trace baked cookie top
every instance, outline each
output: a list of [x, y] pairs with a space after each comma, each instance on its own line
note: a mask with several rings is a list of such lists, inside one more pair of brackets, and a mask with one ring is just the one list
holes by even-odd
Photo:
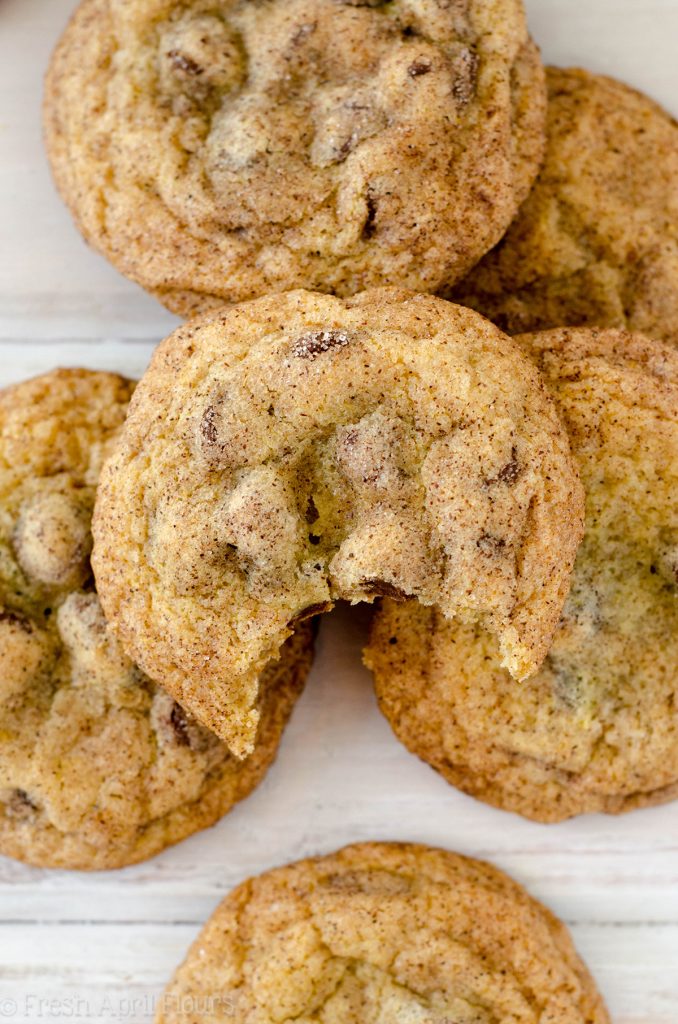
[[248, 880], [227, 896], [203, 929], [161, 999], [155, 1024], [179, 1024], [197, 1019], [193, 1007], [206, 1006], [215, 1019], [262, 1024], [294, 1020], [334, 1024], [379, 1024], [385, 1020], [447, 1024], [492, 1024], [499, 1021], [520, 1024], [609, 1024], [608, 1014], [586, 968], [577, 955], [565, 926], [503, 873], [485, 863], [423, 846], [389, 843], [367, 843], [348, 847], [332, 855], [297, 862]]
[[560, 613], [582, 527], [583, 499], [567, 438], [536, 371], [511, 340], [477, 314], [432, 297], [387, 288], [345, 300], [300, 290], [225, 309], [183, 326], [160, 345], [136, 393], [118, 450], [104, 470], [95, 517], [94, 567], [105, 613], [138, 663], [239, 754], [247, 752], [255, 727], [256, 671], [275, 653], [295, 622], [340, 600], [371, 601], [380, 594], [410, 594], [426, 604], [440, 604], [445, 614], [483, 621], [500, 639], [504, 661], [518, 678], [534, 672], [546, 653]]
[[678, 353], [664, 345], [615, 330], [554, 330], [520, 339], [542, 368], [567, 426], [587, 495], [585, 536], [577, 556], [572, 586], [549, 654], [538, 674], [521, 688], [501, 669], [497, 644], [483, 629], [445, 621], [441, 614], [410, 602], [399, 606], [386, 600], [375, 620], [366, 660], [374, 672], [380, 705], [401, 740], [457, 786], [493, 804], [542, 821], [555, 821], [583, 812], [616, 812], [678, 797]]
[[348, 295], [372, 285], [397, 284], [429, 292], [454, 283], [503, 235], [535, 177], [543, 152], [546, 99], [541, 59], [528, 37], [521, 0], [173, 0], [84, 0], [56, 49], [46, 82], [45, 117], [47, 146], [57, 184], [85, 237], [125, 273], [182, 316], [288, 288], [307, 287]]
[[583, 71], [549, 68], [547, 74], [549, 98], [546, 160], [534, 187], [505, 237], [451, 294], [454, 300], [478, 309], [511, 333], [570, 325], [595, 325], [627, 328], [678, 345], [678, 125], [672, 117], [645, 96], [616, 81]]
[[120, 429], [134, 384], [114, 374], [62, 369], [0, 392], [0, 852], [40, 866], [88, 869], [117, 867], [146, 858], [216, 820], [257, 784], [273, 757], [284, 725], [310, 661], [311, 641], [307, 628], [291, 640], [280, 661], [262, 677], [260, 729], [254, 755], [246, 762], [236, 761], [214, 735], [202, 728], [128, 659], [108, 632], [93, 584], [89, 559], [91, 544], [90, 520], [100, 467]]

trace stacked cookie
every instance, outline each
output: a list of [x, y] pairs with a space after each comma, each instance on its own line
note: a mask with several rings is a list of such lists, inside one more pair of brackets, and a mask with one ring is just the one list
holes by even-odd
[[[138, 861], [218, 818], [258, 783], [271, 759], [311, 661], [311, 621], [341, 600], [377, 603], [366, 659], [380, 702], [399, 739], [456, 785], [491, 803], [546, 822], [591, 810], [616, 811], [669, 799], [678, 791], [676, 643], [678, 620], [678, 339], [678, 125], [650, 101], [616, 82], [579, 71], [543, 70], [518, 0], [83, 0], [57, 48], [46, 81], [45, 132], [55, 179], [84, 236], [126, 274], [190, 321], [160, 344], [140, 384], [89, 371], [58, 372], [6, 391], [0, 400], [2, 736], [0, 850], [32, 862], [85, 868]], [[439, 852], [375, 844], [284, 869], [229, 896], [170, 990], [162, 1020], [189, 1020], [185, 996], [209, 986], [234, 993], [228, 1014], [239, 1019], [411, 1020], [501, 1020], [605, 1021], [605, 1013], [558, 923], [494, 870]], [[511, 948], [517, 926], [526, 948]]]

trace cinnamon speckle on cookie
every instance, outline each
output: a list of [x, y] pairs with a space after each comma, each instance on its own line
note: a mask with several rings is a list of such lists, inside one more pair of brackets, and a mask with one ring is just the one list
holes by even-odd
[[549, 95], [546, 158], [536, 183], [504, 238], [448, 296], [480, 311], [511, 333], [570, 325], [592, 325], [627, 328], [678, 345], [678, 123], [651, 100], [620, 82], [580, 70], [547, 69]]
[[264, 670], [261, 681], [259, 729], [252, 756], [245, 762], [235, 760], [224, 745], [138, 669], [109, 631], [92, 580], [90, 521], [101, 464], [117, 440], [134, 384], [117, 375], [83, 370], [59, 370], [0, 392], [0, 777], [0, 852], [38, 866], [89, 869], [112, 868], [142, 860], [215, 821], [256, 786], [274, 757], [281, 733], [311, 663], [311, 628], [302, 625], [282, 650], [280, 661]]
[[[399, 738], [454, 785], [490, 803], [540, 821], [555, 821], [585, 812], [618, 812], [678, 798], [678, 353], [665, 345], [618, 330], [556, 329], [518, 339], [543, 372], [567, 426], [587, 494], [585, 536], [577, 556], [572, 584], [550, 651], [539, 672], [522, 688], [500, 666], [497, 642], [479, 626], [448, 621], [435, 609], [385, 600], [375, 618], [365, 660], [373, 670], [379, 704]], [[493, 538], [480, 545], [490, 559], [500, 554]]]
[[160, 4], [139, 0], [83, 0], [54, 53], [45, 88], [45, 134], [55, 180], [84, 237], [125, 273], [183, 316], [269, 293], [303, 286], [348, 296], [370, 286], [397, 284], [430, 293], [453, 285], [501, 238], [534, 180], [543, 153], [545, 108], [543, 69], [518, 0], [352, 2], [335, 0], [271, 0], [267, 3], [175, 0]]
[[156, 1024], [193, 1024], [196, 1005], [207, 1005], [216, 1018], [269, 1024], [289, 1020], [374, 1024], [389, 1021], [417, 1024], [488, 1024], [511, 1021], [517, 1024], [610, 1024], [605, 1006], [564, 925], [505, 874], [485, 863], [448, 852], [414, 844], [363, 843], [327, 855], [290, 864], [244, 882], [226, 897], [202, 930], [159, 1001]]
[[122, 642], [146, 672], [241, 755], [249, 751], [256, 727], [256, 673], [277, 650], [304, 609], [331, 606], [336, 600], [371, 601], [386, 593], [407, 596], [487, 626], [499, 638], [505, 663], [519, 679], [534, 672], [545, 656], [562, 607], [582, 526], [583, 498], [565, 433], [536, 371], [514, 343], [476, 313], [427, 296], [387, 288], [344, 299], [299, 290], [220, 310], [180, 329], [161, 344], [135, 396], [118, 450], [104, 471], [94, 521], [94, 565], [103, 607]]

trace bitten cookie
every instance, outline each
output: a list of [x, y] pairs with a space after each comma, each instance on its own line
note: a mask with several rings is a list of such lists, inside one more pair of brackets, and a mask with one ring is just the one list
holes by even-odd
[[103, 607], [126, 647], [143, 668], [241, 755], [249, 750], [256, 726], [256, 674], [301, 618], [330, 608], [334, 600], [371, 601], [380, 594], [410, 595], [467, 620], [481, 621], [498, 636], [505, 663], [518, 678], [533, 673], [545, 655], [560, 613], [582, 527], [583, 497], [565, 433], [535, 369], [512, 341], [479, 315], [436, 298], [390, 289], [370, 291], [348, 300], [299, 291], [231, 307], [180, 328], [160, 345], [135, 395], [119, 448], [103, 473], [95, 517], [94, 566]]
[[451, 298], [482, 312], [511, 333], [570, 325], [620, 326], [678, 345], [678, 123], [650, 99], [616, 81], [582, 71], [553, 69], [547, 71], [549, 94], [546, 159], [535, 186], [503, 240], [451, 294]]
[[614, 330], [562, 329], [520, 339], [542, 368], [567, 425], [587, 494], [585, 538], [578, 552], [572, 586], [552, 648], [539, 673], [521, 688], [500, 667], [496, 642], [482, 629], [445, 621], [441, 613], [410, 603], [399, 606], [386, 600], [376, 617], [365, 661], [373, 669], [380, 706], [400, 739], [454, 785], [490, 803], [541, 821], [556, 821], [582, 812], [618, 812], [678, 797], [678, 353], [664, 345]]
[[107, 629], [92, 580], [89, 559], [91, 544], [90, 521], [100, 467], [122, 425], [133, 383], [113, 374], [63, 369], [0, 392], [0, 852], [39, 866], [87, 869], [114, 868], [142, 860], [215, 821], [255, 787], [274, 758], [279, 739], [312, 660], [312, 640], [307, 626], [300, 628], [284, 648], [281, 660], [263, 672], [259, 699], [260, 723], [254, 754], [245, 762], [236, 761], [214, 735], [199, 726], [170, 696], [156, 687], [124, 654]]
[[269, 0], [256, 4], [248, 0], [84, 0], [55, 51], [45, 88], [46, 142], [56, 182], [84, 237], [125, 273], [182, 316], [296, 286], [348, 295], [373, 285], [396, 284], [428, 292], [453, 285], [501, 238], [534, 180], [543, 153], [546, 98], [543, 71], [537, 49], [528, 37], [521, 0]]
[[275, 1021], [316, 1021], [325, 1024], [379, 1024], [396, 1021], [422, 1024], [490, 1024], [497, 1021], [523, 1024], [610, 1024], [604, 1004], [564, 925], [506, 875], [486, 863], [424, 846], [390, 843], [367, 843], [347, 847], [332, 855], [301, 861], [248, 880], [227, 896], [201, 932], [159, 1002], [156, 1024], [188, 1024], [207, 1014], [211, 1020], [271, 1024]]

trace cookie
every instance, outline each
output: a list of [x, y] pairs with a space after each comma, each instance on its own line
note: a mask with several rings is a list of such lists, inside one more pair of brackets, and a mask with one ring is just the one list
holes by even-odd
[[312, 645], [308, 624], [299, 629], [283, 650], [282, 659], [263, 672], [259, 701], [260, 725], [254, 752], [246, 762], [237, 761], [215, 736], [197, 724], [171, 697], [153, 684], [125, 655], [108, 631], [93, 585], [90, 564], [92, 506], [101, 465], [122, 425], [134, 383], [112, 374], [77, 370], [54, 372], [0, 392], [0, 852], [38, 866], [89, 869], [114, 868], [142, 860], [215, 821], [255, 787], [273, 759], [283, 728], [309, 668]]
[[246, 881], [227, 896], [203, 929], [160, 1000], [155, 1024], [187, 1024], [206, 1014], [213, 1020], [238, 1022], [315, 1021], [325, 1024], [380, 1024], [385, 1021], [437, 1024], [486, 1024], [511, 1021], [517, 1024], [610, 1024], [604, 1004], [564, 925], [509, 877], [488, 864], [448, 852], [419, 845], [375, 842], [349, 846], [332, 855], [299, 861]]
[[135, 396], [117, 453], [104, 470], [94, 522], [94, 567], [105, 612], [133, 658], [239, 755], [248, 752], [256, 726], [256, 674], [301, 618], [330, 609], [334, 600], [371, 601], [380, 594], [409, 595], [471, 620], [482, 620], [499, 638], [505, 663], [518, 678], [533, 673], [546, 653], [560, 613], [582, 527], [583, 496], [565, 434], [536, 371], [511, 340], [477, 314], [432, 297], [387, 288], [344, 300], [301, 290], [230, 307], [180, 328], [159, 346]]
[[84, 237], [126, 274], [183, 316], [276, 291], [304, 286], [347, 296], [370, 286], [394, 283], [427, 292], [453, 285], [501, 238], [534, 180], [543, 153], [546, 98], [543, 70], [537, 49], [528, 37], [521, 0], [268, 0], [258, 4], [248, 0], [84, 0], [52, 57], [45, 93], [46, 142], [56, 182]]
[[583, 71], [547, 69], [549, 97], [546, 158], [536, 184], [505, 237], [450, 295], [454, 300], [477, 309], [511, 333], [557, 327], [591, 325], [626, 328], [678, 345], [678, 123], [647, 97], [614, 80]]
[[613, 329], [561, 329], [520, 339], [541, 367], [566, 422], [587, 494], [586, 533], [577, 557], [572, 587], [552, 647], [539, 673], [521, 688], [501, 668], [496, 641], [480, 628], [446, 621], [439, 612], [410, 603], [398, 605], [386, 600], [375, 619], [365, 661], [373, 669], [380, 706], [400, 739], [454, 785], [490, 803], [540, 821], [555, 821], [586, 812], [618, 812], [678, 797], [678, 373], [678, 353], [670, 347]]

